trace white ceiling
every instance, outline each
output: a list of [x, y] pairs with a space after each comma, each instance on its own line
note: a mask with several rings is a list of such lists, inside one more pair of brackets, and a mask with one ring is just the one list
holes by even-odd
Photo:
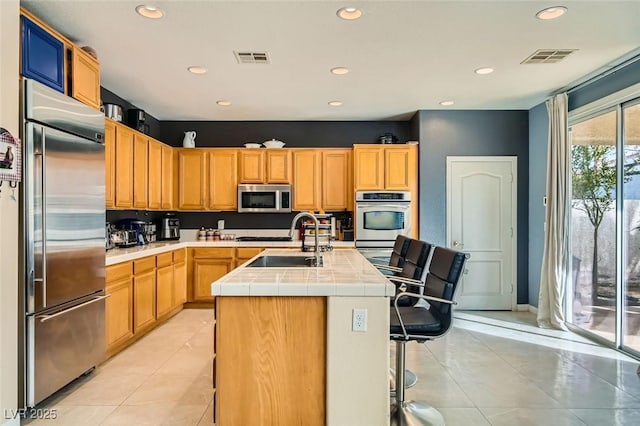
[[[542, 102], [552, 92], [640, 51], [640, 1], [570, 1], [442, 1], [332, 1], [222, 1], [218, 0], [182, 1], [147, 0], [165, 12], [165, 18], [151, 21], [136, 14], [134, 8], [146, 0], [39, 0], [23, 0], [21, 4], [82, 47], [88, 44], [98, 51], [103, 86], [161, 120], [371, 120], [406, 119], [419, 109], [446, 109], [438, 104], [443, 100], [456, 101], [450, 109], [528, 109]], [[554, 64], [520, 64], [536, 49], [580, 49], [561, 62]], [[232, 51], [269, 51], [271, 64], [238, 64]], [[559, 4], [569, 7], [568, 13], [556, 20], [542, 22], [534, 17], [537, 10]], [[358, 21], [345, 21], [336, 16], [337, 8], [356, 5], [365, 12]], [[185, 69], [196, 64], [208, 68], [208, 74], [194, 76]], [[330, 74], [330, 67], [347, 66], [351, 72], [341, 77]], [[474, 74], [474, 68], [494, 67], [495, 73], [484, 76]], [[215, 105], [219, 99], [231, 100], [230, 108]], [[343, 100], [343, 107], [329, 107], [328, 101]]]

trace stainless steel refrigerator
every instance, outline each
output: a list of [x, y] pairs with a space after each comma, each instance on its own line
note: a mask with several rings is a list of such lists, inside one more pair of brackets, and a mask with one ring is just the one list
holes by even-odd
[[105, 193], [104, 114], [32, 80], [24, 79], [21, 83], [21, 103], [24, 183], [21, 195], [22, 228], [21, 237], [23, 271], [22, 275], [24, 316], [22, 326], [24, 341], [22, 358], [24, 407], [34, 406], [102, 361], [105, 349], [104, 313], [105, 305]]

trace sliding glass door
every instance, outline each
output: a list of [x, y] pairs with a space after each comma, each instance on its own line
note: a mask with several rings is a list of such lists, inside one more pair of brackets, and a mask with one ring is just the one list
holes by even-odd
[[590, 112], [571, 123], [569, 131], [571, 144], [572, 204], [571, 219], [572, 283], [569, 287], [567, 316], [568, 322], [591, 334], [607, 341], [612, 345], [640, 356], [640, 98]]
[[572, 222], [572, 266], [573, 270], [572, 317], [569, 321], [614, 343], [616, 331], [616, 300], [617, 296], [616, 275], [616, 212], [617, 152], [616, 148], [617, 134], [617, 111], [612, 109], [573, 125], [570, 130], [572, 149]]
[[622, 242], [622, 262], [623, 268], [622, 293], [624, 297], [622, 301], [623, 310], [622, 327], [622, 345], [636, 351], [640, 352], [640, 174], [640, 167], [636, 166], [640, 163], [640, 101], [623, 106], [622, 112], [623, 141], [624, 151], [622, 170], [623, 176]]

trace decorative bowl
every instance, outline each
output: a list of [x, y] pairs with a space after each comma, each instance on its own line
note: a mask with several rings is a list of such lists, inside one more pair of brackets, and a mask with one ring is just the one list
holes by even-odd
[[247, 148], [260, 148], [261, 146], [261, 144], [257, 143], [246, 143], [243, 145]]
[[263, 145], [268, 148], [282, 148], [285, 144], [284, 142], [274, 139], [271, 140], [263, 142]]

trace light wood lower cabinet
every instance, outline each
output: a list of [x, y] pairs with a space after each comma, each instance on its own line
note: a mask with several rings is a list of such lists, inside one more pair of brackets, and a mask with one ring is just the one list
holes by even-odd
[[155, 257], [150, 257], [134, 261], [134, 332], [137, 333], [153, 325], [156, 319], [156, 280]]
[[187, 266], [185, 248], [106, 267], [106, 293], [110, 296], [106, 299], [105, 320], [105, 335], [107, 356], [113, 355], [163, 321], [180, 311], [187, 298]]
[[193, 248], [188, 250], [190, 251], [189, 261], [190, 265], [189, 269], [188, 280], [191, 285], [188, 302], [211, 302], [215, 299], [211, 294], [211, 283], [215, 281], [229, 272], [234, 268], [235, 248]]
[[235, 267], [238, 267], [243, 264], [250, 259], [262, 252], [265, 249], [261, 247], [236, 247], [236, 252]]
[[221, 296], [216, 299], [214, 398], [214, 422], [219, 425], [325, 425], [326, 413], [326, 297], [239, 297]]
[[173, 302], [174, 286], [174, 270], [171, 252], [156, 255], [156, 262], [157, 266], [156, 273], [156, 313], [158, 319], [169, 313], [174, 306]]
[[133, 325], [133, 295], [132, 262], [125, 263], [106, 267], [106, 293], [109, 297], [105, 301], [105, 330], [106, 352], [109, 353], [133, 337], [134, 332]]

